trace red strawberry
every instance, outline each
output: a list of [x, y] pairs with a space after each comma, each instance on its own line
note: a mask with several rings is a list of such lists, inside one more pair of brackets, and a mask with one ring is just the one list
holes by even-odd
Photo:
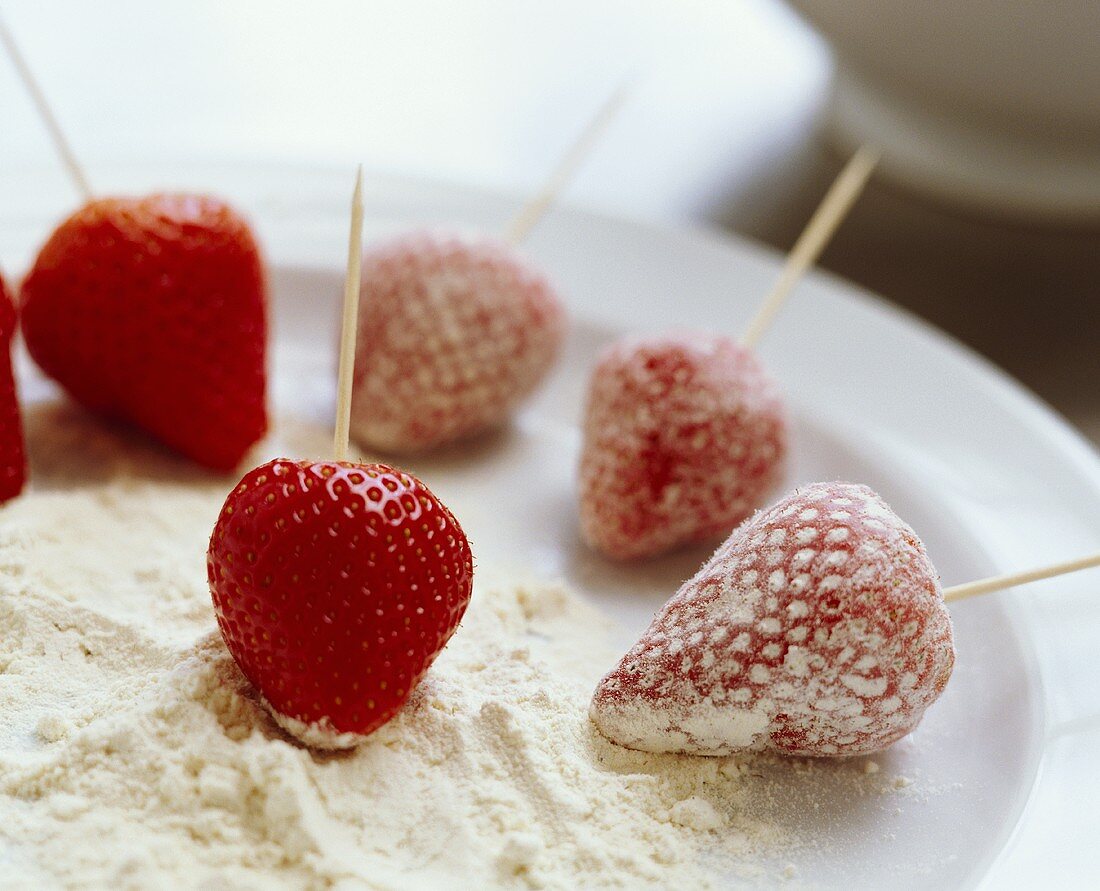
[[201, 195], [163, 194], [138, 199], [110, 198], [91, 201], [59, 226], [42, 249], [22, 288], [24, 338], [35, 361], [81, 404], [108, 417], [132, 423], [193, 460], [217, 470], [231, 470], [266, 430], [265, 387], [265, 285], [260, 255], [249, 225], [222, 201]]
[[602, 734], [621, 745], [646, 751], [722, 755], [740, 750], [769, 748], [796, 756], [858, 755], [881, 750], [911, 731], [946, 686], [954, 663], [952, 627], [934, 568], [917, 536], [869, 488], [844, 482], [803, 487], [742, 525], [657, 614], [643, 637], [599, 684], [589, 711]]
[[612, 558], [629, 559], [655, 555], [682, 545], [724, 535], [757, 508], [781, 479], [787, 451], [787, 424], [780, 392], [751, 352], [728, 338], [687, 333], [618, 341], [603, 351], [592, 374], [585, 418], [579, 477], [581, 530], [588, 544]]
[[353, 746], [396, 714], [457, 628], [471, 597], [473, 567], [469, 543], [455, 518], [420, 480], [386, 465], [276, 460], [250, 471], [228, 497], [213, 530], [208, 553], [208, 576], [218, 622], [228, 649], [282, 727], [311, 746], [342, 749]]
[[26, 481], [26, 461], [22, 425], [10, 354], [12, 340], [17, 326], [17, 314], [2, 277], [0, 277], [0, 504], [19, 495]]
[[564, 309], [546, 280], [501, 241], [464, 239], [450, 234], [415, 233], [367, 252], [364, 258], [352, 414], [352, 435], [364, 445], [393, 452], [424, 450], [500, 425], [546, 375], [561, 350], [566, 322]]

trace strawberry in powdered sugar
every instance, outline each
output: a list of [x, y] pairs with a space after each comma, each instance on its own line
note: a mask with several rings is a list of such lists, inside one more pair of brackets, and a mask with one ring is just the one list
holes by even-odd
[[580, 461], [580, 511], [582, 532], [589, 545], [618, 560], [644, 557], [727, 533], [756, 509], [781, 480], [787, 449], [787, 421], [780, 391], [751, 351], [728, 338], [693, 333], [621, 340], [604, 350], [592, 375], [584, 425], [584, 443]]
[[352, 748], [396, 715], [454, 633], [471, 599], [474, 562], [468, 540], [454, 515], [419, 479], [390, 465], [346, 461], [357, 328], [355, 314], [360, 298], [360, 259], [363, 211], [361, 167], [353, 191], [337, 393], [337, 410], [332, 461], [274, 459], [248, 472], [227, 498], [212, 532], [207, 557], [208, 580], [220, 631], [229, 651], [282, 729], [311, 747], [331, 749]]
[[547, 281], [504, 242], [485, 238], [466, 238], [454, 234], [422, 232], [404, 236], [368, 251], [364, 256], [352, 409], [352, 435], [360, 444], [394, 453], [422, 451], [487, 430], [504, 422], [545, 376], [560, 353], [567, 323], [563, 306]]
[[469, 544], [455, 517], [421, 481], [388, 465], [298, 461], [278, 459], [251, 470], [228, 496], [212, 533], [207, 558], [209, 583], [220, 630], [231, 654], [282, 728], [312, 747], [351, 748], [396, 714], [455, 631], [471, 598], [473, 567]]
[[880, 751], [911, 731], [948, 683], [954, 661], [952, 627], [934, 568], [916, 534], [868, 487], [844, 483], [808, 485], [744, 523], [656, 615], [646, 633], [597, 687], [590, 715], [600, 732], [615, 743], [644, 751], [715, 755], [764, 748], [795, 756], [847, 756]]

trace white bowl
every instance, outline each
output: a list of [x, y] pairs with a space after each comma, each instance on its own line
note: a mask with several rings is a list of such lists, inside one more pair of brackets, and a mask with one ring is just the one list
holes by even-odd
[[902, 182], [953, 200], [1024, 214], [1063, 219], [1100, 220], [1100, 4], [1068, 0], [960, 0], [954, 3], [916, 3], [903, 0], [788, 0], [833, 45], [838, 63], [832, 123], [847, 143], [877, 142], [884, 150], [883, 170]]

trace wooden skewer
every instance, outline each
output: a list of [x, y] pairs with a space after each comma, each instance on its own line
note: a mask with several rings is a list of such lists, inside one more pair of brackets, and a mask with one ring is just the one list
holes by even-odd
[[521, 209], [505, 230], [505, 239], [514, 246], [522, 243], [572, 180], [582, 163], [597, 143], [628, 97], [633, 81], [627, 81], [618, 87], [599, 109], [563, 156], [538, 193]]
[[1086, 557], [1027, 571], [998, 576], [958, 585], [945, 589], [943, 593], [945, 601], [951, 602], [1036, 581], [1050, 578], [1094, 567], [1100, 566], [1100, 552]]
[[343, 461], [347, 458], [350, 430], [351, 399], [357, 336], [357, 324], [361, 279], [363, 206], [362, 195], [362, 164], [358, 169], [352, 199], [347, 268], [345, 282], [339, 360], [335, 431], [334, 436], [334, 457], [336, 461]]
[[853, 156], [832, 185], [792, 249], [779, 278], [751, 321], [742, 338], [742, 345], [753, 349], [771, 323], [779, 308], [805, 273], [815, 262], [861, 192], [879, 159], [880, 153], [876, 148], [863, 146]]
[[88, 181], [79, 163], [44, 94], [2, 17], [0, 17], [0, 39], [49, 132], [56, 149], [77, 190], [85, 201], [91, 200], [93, 194]]

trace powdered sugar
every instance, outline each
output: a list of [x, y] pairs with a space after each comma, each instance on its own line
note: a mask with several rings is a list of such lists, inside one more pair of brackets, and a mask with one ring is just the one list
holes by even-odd
[[[53, 418], [63, 447], [84, 444], [68, 458], [39, 449], [38, 485], [80, 477], [80, 487], [36, 492], [0, 511], [0, 815], [5, 888], [110, 887], [414, 888], [419, 887], [666, 887], [672, 882], [722, 886], [721, 873], [760, 865], [783, 840], [773, 825], [745, 813], [749, 791], [741, 762], [648, 755], [613, 746], [593, 730], [585, 711], [592, 686], [613, 654], [605, 641], [606, 620], [561, 586], [524, 582], [483, 568], [466, 620], [403, 712], [352, 753], [317, 754], [284, 737], [237, 669], [215, 629], [202, 559], [206, 540], [229, 483], [195, 476], [185, 466], [133, 449], [73, 415]], [[328, 438], [323, 433], [299, 449], [306, 454]], [[90, 480], [92, 464], [104, 477]]]
[[327, 718], [316, 722], [307, 723], [280, 713], [275, 709], [261, 695], [260, 700], [281, 729], [312, 748], [326, 750], [343, 750], [355, 748], [366, 740], [367, 736], [351, 732], [339, 732]]

